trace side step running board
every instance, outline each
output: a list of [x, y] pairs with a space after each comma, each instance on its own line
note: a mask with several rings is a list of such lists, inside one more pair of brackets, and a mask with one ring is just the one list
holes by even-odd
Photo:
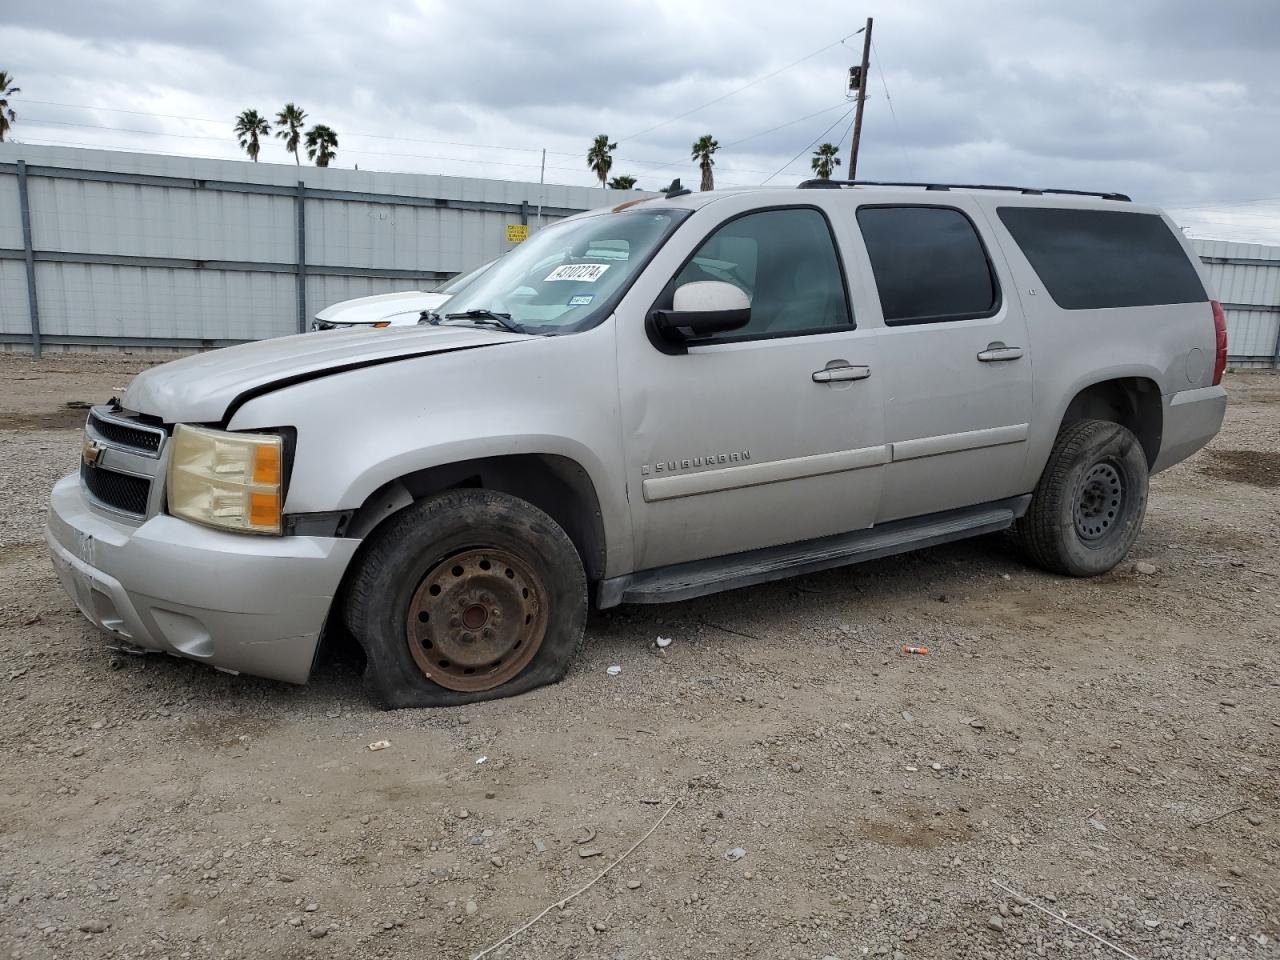
[[647, 570], [599, 582], [598, 605], [601, 609], [624, 603], [654, 603], [679, 601], [714, 593], [861, 562], [1006, 529], [1026, 511], [1032, 496], [1024, 496], [885, 524], [872, 528], [823, 538]]

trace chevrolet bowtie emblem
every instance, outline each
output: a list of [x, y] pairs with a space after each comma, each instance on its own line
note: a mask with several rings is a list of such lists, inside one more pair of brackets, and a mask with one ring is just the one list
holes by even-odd
[[95, 465], [100, 458], [104, 450], [104, 446], [91, 439], [84, 439], [82, 455], [84, 464]]

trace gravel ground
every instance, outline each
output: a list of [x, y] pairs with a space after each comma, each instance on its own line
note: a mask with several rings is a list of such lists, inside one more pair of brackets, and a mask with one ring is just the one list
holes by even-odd
[[[1096, 581], [1069, 581], [1029, 569], [995, 537], [669, 607], [623, 608], [592, 617], [585, 653], [563, 684], [518, 699], [449, 710], [377, 712], [360, 693], [358, 659], [341, 645], [323, 653], [314, 682], [302, 688], [235, 676], [171, 658], [116, 658], [60, 591], [41, 544], [42, 502], [53, 479], [76, 465], [82, 414], [65, 403], [105, 398], [153, 357], [0, 358], [0, 958], [248, 958], [470, 957], [591, 880], [643, 838], [641, 845], [588, 890], [491, 955], [526, 958], [1083, 958], [1121, 955], [997, 886], [996, 881], [1140, 958], [1280, 957], [1280, 596], [1280, 377], [1234, 375], [1228, 427], [1206, 452], [1157, 478], [1135, 561]], [[928, 646], [928, 656], [902, 655], [902, 643]]]

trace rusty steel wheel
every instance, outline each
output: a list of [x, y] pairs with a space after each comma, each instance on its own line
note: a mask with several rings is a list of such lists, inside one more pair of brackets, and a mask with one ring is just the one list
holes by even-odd
[[375, 698], [387, 707], [448, 707], [522, 694], [562, 679], [584, 640], [588, 605], [587, 578], [578, 550], [563, 528], [540, 508], [509, 494], [481, 488], [459, 488], [426, 497], [389, 518], [368, 537], [345, 588], [341, 614], [365, 653], [365, 682]]
[[492, 689], [516, 677], [536, 655], [546, 634], [549, 606], [546, 587], [526, 562], [503, 550], [473, 548], [444, 559], [429, 571], [413, 595], [407, 614], [406, 635], [413, 659], [426, 678], [450, 690], [472, 692]]

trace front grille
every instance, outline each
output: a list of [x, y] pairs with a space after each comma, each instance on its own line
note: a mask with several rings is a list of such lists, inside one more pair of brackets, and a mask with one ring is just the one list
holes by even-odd
[[118, 418], [107, 419], [94, 410], [89, 414], [89, 426], [92, 431], [110, 443], [152, 454], [158, 453], [165, 434], [162, 428], [143, 425], [135, 425], [123, 422]]
[[112, 509], [139, 516], [146, 516], [151, 483], [149, 479], [82, 464], [81, 471], [81, 482], [93, 498]]

